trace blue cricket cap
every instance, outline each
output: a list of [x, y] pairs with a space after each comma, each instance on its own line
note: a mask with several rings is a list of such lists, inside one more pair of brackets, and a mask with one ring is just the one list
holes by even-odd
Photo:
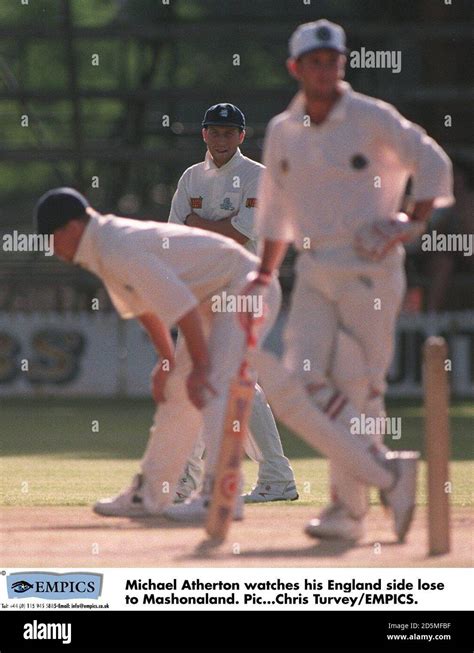
[[245, 117], [242, 111], [235, 105], [228, 103], [218, 103], [208, 108], [204, 116], [202, 123], [203, 128], [211, 125], [222, 126], [233, 126], [241, 129], [245, 129]]
[[56, 229], [60, 228], [66, 224], [71, 220], [83, 216], [86, 212], [86, 208], [90, 206], [88, 200], [80, 193], [73, 188], [65, 187], [59, 187], [46, 192], [37, 202], [34, 213], [34, 221], [35, 231], [40, 234], [53, 234]]

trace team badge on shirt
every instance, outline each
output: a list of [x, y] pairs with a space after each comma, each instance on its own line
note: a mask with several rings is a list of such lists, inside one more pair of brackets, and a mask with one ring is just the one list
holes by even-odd
[[247, 207], [245, 208], [256, 208], [257, 204], [257, 198], [247, 198], [245, 206]]
[[351, 165], [354, 169], [359, 170], [366, 168], [368, 164], [368, 160], [363, 154], [357, 153], [351, 158]]
[[230, 211], [235, 210], [235, 207], [234, 207], [230, 198], [226, 197], [223, 201], [220, 206], [220, 209], [224, 210], [228, 210]]
[[191, 208], [194, 209], [202, 209], [202, 203], [203, 199], [200, 195], [200, 197], [191, 197], [190, 200]]

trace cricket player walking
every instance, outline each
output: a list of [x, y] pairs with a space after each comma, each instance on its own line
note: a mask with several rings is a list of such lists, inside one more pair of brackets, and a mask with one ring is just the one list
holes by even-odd
[[[172, 203], [169, 219], [170, 223], [183, 224], [221, 234], [234, 240], [252, 253], [257, 254], [257, 244], [254, 223], [254, 218], [257, 202], [257, 188], [263, 165], [242, 155], [239, 147], [245, 139], [245, 116], [239, 108], [229, 103], [220, 103], [210, 107], [205, 113], [202, 125], [202, 136], [207, 148], [205, 160], [187, 169], [180, 178]], [[244, 496], [246, 502], [257, 502], [294, 500], [298, 498], [293, 471], [283, 451], [276, 423], [263, 391], [256, 383], [249, 436], [246, 440], [246, 450], [250, 457], [260, 463], [257, 483], [250, 493]], [[179, 499], [184, 499], [200, 486], [203, 467], [203, 442], [199, 440], [188, 462], [177, 491]]]
[[[280, 288], [275, 274], [256, 270], [260, 261], [228, 238], [183, 226], [139, 221], [96, 213], [82, 195], [70, 188], [59, 188], [46, 193], [38, 202], [35, 213], [36, 231], [41, 234], [54, 234], [54, 252], [63, 260], [82, 266], [102, 279], [119, 314], [124, 318], [137, 317], [148, 332], [162, 360], [168, 358], [170, 371], [158, 362], [152, 374], [152, 393], [160, 407], [155, 416], [155, 427], [161, 448], [150, 460], [155, 469], [142, 475], [122, 498], [129, 508], [135, 507], [137, 516], [162, 514], [179, 521], [204, 522], [207, 517], [223, 431], [231, 381], [236, 377], [245, 354], [250, 333], [255, 341], [254, 358], [265, 371], [265, 378], [287, 424], [362, 483], [379, 487], [387, 506], [392, 509], [397, 537], [403, 540], [409, 525], [414, 504], [416, 459], [411, 452], [401, 452], [397, 455], [376, 451], [315, 404], [299, 376], [288, 372], [268, 353], [258, 354], [258, 346], [274, 322], [280, 306]], [[207, 451], [205, 477], [201, 493], [179, 505], [170, 504], [181, 472], [202, 427]], [[238, 298], [252, 297], [255, 307], [265, 299], [267, 320], [260, 320], [262, 311], [243, 309], [238, 312], [212, 312], [210, 298], [220, 295]], [[184, 335], [174, 358], [169, 329], [175, 323]], [[235, 504], [234, 519], [242, 518], [243, 500]]]
[[[333, 424], [341, 424], [377, 455], [398, 457], [385, 451], [380, 433], [372, 436], [356, 429], [365, 416], [384, 416], [385, 379], [392, 356], [396, 320], [405, 289], [403, 243], [422, 234], [433, 207], [447, 205], [453, 202], [451, 163], [441, 148], [419, 127], [401, 116], [392, 105], [353, 91], [343, 80], [346, 57], [345, 33], [340, 26], [325, 20], [300, 25], [291, 38], [288, 70], [301, 86], [287, 110], [273, 119], [267, 129], [257, 220], [258, 236], [264, 240], [260, 279], [270, 279], [282, 261], [290, 242], [298, 249], [297, 276], [286, 332], [284, 365], [287, 371], [305, 391], [305, 406], [308, 398], [329, 417]], [[330, 459], [332, 501], [322, 514], [308, 524], [306, 531], [311, 537], [359, 540], [365, 534], [365, 518], [368, 508], [366, 484], [341, 461], [341, 452], [333, 449]], [[317, 447], [304, 422], [272, 382], [272, 375], [258, 369], [277, 416], [291, 425], [283, 414], [286, 404], [293, 415], [293, 427]], [[353, 384], [335, 382], [334, 367], [338, 344], [337, 333], [343, 331], [358, 345], [358, 356], [346, 359], [347, 378], [353, 377]], [[405, 499], [414, 501], [415, 456], [399, 457], [397, 465], [412, 469], [405, 478]], [[413, 178], [414, 209], [409, 215], [399, 212], [408, 178]], [[395, 521], [396, 535], [402, 540], [412, 518], [407, 507], [404, 519]]]

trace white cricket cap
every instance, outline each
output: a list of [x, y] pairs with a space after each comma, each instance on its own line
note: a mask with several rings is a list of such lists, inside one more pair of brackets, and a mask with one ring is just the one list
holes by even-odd
[[289, 43], [290, 56], [296, 59], [304, 54], [317, 49], [333, 49], [343, 54], [347, 53], [345, 32], [342, 27], [325, 19], [311, 22], [300, 25], [295, 31], [290, 38]]

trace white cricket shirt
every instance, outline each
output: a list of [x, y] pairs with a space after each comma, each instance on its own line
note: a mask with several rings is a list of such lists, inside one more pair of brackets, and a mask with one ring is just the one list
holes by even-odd
[[188, 168], [181, 177], [172, 201], [169, 223], [184, 224], [185, 217], [193, 212], [201, 217], [215, 221], [231, 216], [231, 225], [250, 240], [244, 246], [250, 251], [255, 253], [257, 249], [254, 221], [257, 202], [257, 190], [260, 174], [265, 166], [244, 156], [238, 148], [233, 157], [224, 165], [218, 169], [208, 151], [205, 160]]
[[394, 107], [382, 101], [354, 92], [348, 83], [341, 82], [342, 96], [322, 124], [305, 126], [305, 99], [302, 92], [298, 93], [286, 111], [272, 119], [267, 129], [264, 151], [265, 170], [262, 175], [256, 221], [259, 237], [293, 242], [298, 250], [335, 248], [352, 244], [355, 232], [362, 224], [379, 219], [388, 219], [399, 210], [407, 180], [413, 175], [413, 197], [415, 201], [436, 198], [436, 207], [453, 203], [451, 162], [439, 145], [420, 127], [402, 117]]
[[212, 294], [224, 288], [239, 289], [246, 283], [246, 275], [257, 267], [258, 259], [230, 239], [217, 234], [179, 225], [135, 220], [109, 215], [95, 214], [90, 220], [83, 234], [73, 261], [95, 274], [102, 280], [118, 313], [124, 318], [134, 318], [146, 312], [154, 312], [166, 326], [171, 327], [191, 309], [210, 298]]

